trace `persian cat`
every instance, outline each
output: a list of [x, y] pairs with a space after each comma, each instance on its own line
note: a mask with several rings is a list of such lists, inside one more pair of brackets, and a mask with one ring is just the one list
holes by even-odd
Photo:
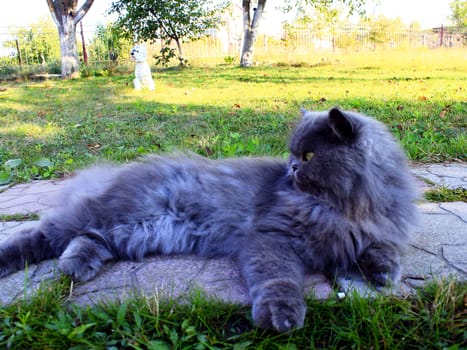
[[406, 242], [415, 214], [415, 194], [404, 154], [383, 124], [360, 114], [335, 108], [324, 112], [302, 111], [302, 117], [289, 141], [290, 156], [288, 160], [264, 158], [246, 158], [211, 160], [194, 155], [151, 156], [140, 161], [122, 166], [96, 166], [77, 175], [63, 192], [60, 204], [41, 219], [36, 227], [12, 236], [0, 243], [0, 277], [46, 259], [57, 258], [60, 271], [78, 281], [92, 280], [107, 261], [122, 259], [140, 260], [149, 255], [190, 253], [206, 257], [229, 256], [236, 260], [247, 285], [252, 304], [252, 314], [255, 325], [283, 332], [303, 325], [306, 309], [302, 292], [304, 275], [308, 270], [330, 274], [357, 268], [371, 284], [384, 285], [397, 281], [400, 272], [399, 255]]

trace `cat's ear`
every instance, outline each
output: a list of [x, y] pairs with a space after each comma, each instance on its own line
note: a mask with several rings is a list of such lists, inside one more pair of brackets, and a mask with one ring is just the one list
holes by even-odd
[[350, 118], [342, 111], [336, 107], [330, 110], [329, 112], [328, 125], [333, 131], [340, 140], [344, 142], [348, 142], [352, 140], [355, 136], [354, 131], [354, 127], [352, 122]]

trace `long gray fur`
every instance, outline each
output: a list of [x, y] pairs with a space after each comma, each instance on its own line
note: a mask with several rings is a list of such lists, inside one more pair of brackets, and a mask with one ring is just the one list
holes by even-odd
[[0, 244], [0, 278], [43, 259], [58, 258], [58, 268], [79, 282], [94, 278], [106, 261], [122, 259], [140, 260], [146, 256], [157, 254], [192, 253], [207, 257], [229, 256], [237, 260], [250, 292], [254, 322], [258, 326], [283, 332], [303, 325], [306, 308], [302, 294], [303, 278], [305, 271], [319, 271], [330, 275], [357, 267], [372, 284], [383, 285], [397, 281], [399, 274], [399, 254], [406, 244], [410, 228], [416, 216], [414, 201], [416, 196], [403, 152], [383, 124], [363, 115], [334, 108], [325, 112], [302, 111], [302, 119], [291, 136], [289, 145], [290, 157], [288, 161], [268, 158], [247, 158], [212, 160], [193, 155], [152, 156], [124, 166], [101, 165], [84, 171], [70, 181], [59, 205], [40, 220], [38, 226], [7, 239]]

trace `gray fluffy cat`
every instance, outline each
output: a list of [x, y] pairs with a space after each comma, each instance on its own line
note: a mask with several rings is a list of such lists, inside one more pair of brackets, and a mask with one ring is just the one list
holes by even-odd
[[153, 156], [138, 162], [119, 167], [99, 166], [83, 172], [70, 182], [60, 205], [45, 216], [34, 229], [24, 231], [0, 243], [0, 278], [43, 259], [58, 258], [58, 269], [80, 282], [94, 278], [106, 261], [122, 259], [140, 260], [149, 255], [159, 254], [192, 253], [207, 257], [228, 256], [236, 259], [248, 287], [252, 303], [253, 320], [257, 326], [283, 332], [303, 325], [306, 309], [302, 293], [304, 274], [309, 270], [328, 274], [358, 268], [367, 280], [376, 285], [385, 285], [399, 278], [399, 253], [407, 241], [409, 228], [415, 217], [414, 192], [405, 157], [397, 144], [382, 124], [363, 115], [334, 108], [326, 112], [302, 111], [303, 117], [291, 136], [289, 160], [258, 158], [211, 160], [192, 155]]

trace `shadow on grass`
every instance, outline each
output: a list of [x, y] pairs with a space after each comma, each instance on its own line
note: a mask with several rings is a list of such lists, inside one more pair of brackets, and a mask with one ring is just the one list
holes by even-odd
[[[299, 115], [299, 108], [323, 110], [336, 105], [368, 114], [384, 122], [401, 142], [411, 159], [424, 161], [465, 160], [466, 127], [465, 118], [467, 107], [464, 102], [449, 100], [445, 102], [404, 98], [390, 100], [367, 97], [345, 96], [327, 99], [310, 96], [306, 91], [291, 95], [272, 90], [270, 98], [251, 96], [246, 88], [240, 96], [219, 103], [214, 96], [209, 97], [214, 104], [182, 101], [178, 103], [168, 102], [168, 97], [144, 92], [137, 94], [129, 87], [131, 76], [82, 79], [75, 81], [12, 84], [3, 92], [0, 113], [0, 165], [9, 159], [23, 159], [17, 178], [41, 177], [40, 171], [34, 168], [34, 161], [40, 158], [53, 160], [53, 168], [49, 174], [62, 175], [100, 159], [123, 162], [151, 152], [169, 152], [175, 150], [188, 150], [212, 158], [251, 155], [284, 156], [287, 152], [287, 138]], [[181, 84], [183, 80], [198, 81], [216, 92], [218, 84], [234, 84], [231, 80], [256, 79], [255, 86], [289, 77], [300, 70], [271, 70], [276, 77], [258, 76], [258, 71], [234, 69], [223, 70], [197, 69], [189, 71], [165, 71], [158, 78], [161, 85]]]

